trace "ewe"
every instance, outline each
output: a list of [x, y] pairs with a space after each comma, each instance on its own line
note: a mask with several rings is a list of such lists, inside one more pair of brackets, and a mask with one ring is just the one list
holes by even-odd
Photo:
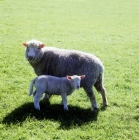
[[87, 94], [90, 100], [93, 110], [97, 109], [98, 108], [96, 100], [95, 95], [92, 88], [93, 86], [95, 87], [97, 91], [101, 93], [103, 102], [103, 106], [109, 105], [108, 104], [105, 89], [103, 85], [103, 74], [104, 68], [102, 63], [99, 58], [91, 54], [79, 51], [71, 50], [60, 49], [52, 47], [45, 47], [45, 45], [41, 42], [36, 40], [32, 40], [27, 42], [22, 44], [22, 45], [26, 47], [25, 56], [28, 61], [33, 68], [35, 72], [38, 76], [41, 75], [50, 75], [60, 77], [64, 77], [67, 75], [75, 75], [73, 74], [80, 75], [86, 75], [84, 79], [81, 82], [81, 87], [83, 87]]
[[[40, 76], [39, 76], [33, 80], [32, 81], [30, 85], [30, 88], [29, 97], [32, 93], [34, 96], [34, 107], [38, 110], [40, 110], [40, 106], [39, 104], [40, 98], [41, 98], [43, 93], [45, 93], [45, 95], [44, 99], [47, 99], [48, 95], [50, 97], [52, 95], [61, 95], [62, 99], [62, 102], [61, 102], [64, 106], [64, 110], [68, 110], [67, 101], [67, 95], [70, 95], [75, 89], [79, 89], [80, 87], [80, 82], [85, 76], [86, 75], [78, 76], [76, 75], [64, 77], [61, 78], [47, 75], [42, 75]], [[35, 85], [36, 89], [33, 93], [33, 85]]]

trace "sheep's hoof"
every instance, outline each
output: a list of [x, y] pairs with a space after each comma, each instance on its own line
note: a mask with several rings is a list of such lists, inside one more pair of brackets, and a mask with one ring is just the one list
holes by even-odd
[[107, 107], [108, 106], [108, 102], [106, 102], [102, 104], [103, 107]]
[[104, 104], [103, 107], [107, 107], [108, 105], [109, 104]]
[[102, 105], [103, 103], [103, 106], [108, 106], [108, 101], [103, 101]]
[[107, 106], [108, 108], [108, 103], [106, 106], [106, 104], [102, 106], [101, 109], [102, 110], [106, 110]]
[[99, 109], [96, 107], [95, 106], [92, 110], [92, 112], [97, 112]]

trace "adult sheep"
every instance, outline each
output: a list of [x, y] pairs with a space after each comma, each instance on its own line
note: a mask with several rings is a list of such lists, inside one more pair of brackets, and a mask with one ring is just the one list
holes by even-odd
[[79, 51], [72, 50], [60, 49], [52, 47], [47, 47], [41, 42], [36, 40], [32, 40], [27, 42], [22, 44], [22, 45], [26, 47], [25, 56], [28, 61], [33, 68], [35, 72], [38, 76], [41, 75], [50, 75], [60, 77], [64, 77], [67, 75], [86, 75], [84, 79], [81, 82], [81, 87], [83, 87], [89, 98], [92, 106], [93, 111], [97, 109], [98, 108], [94, 92], [92, 88], [94, 86], [98, 92], [100, 92], [102, 96], [103, 106], [109, 105], [108, 104], [105, 88], [104, 89], [103, 82], [103, 74], [104, 68], [102, 63], [99, 58], [91, 54]]

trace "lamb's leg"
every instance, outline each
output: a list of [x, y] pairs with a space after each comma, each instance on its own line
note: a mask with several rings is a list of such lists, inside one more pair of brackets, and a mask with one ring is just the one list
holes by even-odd
[[38, 110], [40, 110], [40, 106], [39, 103], [41, 96], [42, 98], [42, 93], [38, 92], [37, 91], [34, 97], [34, 107]]
[[102, 96], [103, 106], [107, 106], [108, 105], [108, 101], [107, 100], [105, 88], [104, 88], [102, 80], [102, 75], [100, 75], [97, 82], [96, 82], [94, 86], [98, 92], [100, 92]]
[[45, 94], [43, 98], [43, 100], [48, 101], [50, 98], [52, 96], [46, 93]]
[[66, 93], [61, 93], [62, 100], [61, 104], [63, 104], [65, 112], [66, 111], [68, 111], [67, 101], [67, 97]]
[[33, 93], [33, 96], [37, 95], [36, 94], [36, 89]]
[[98, 109], [98, 108], [95, 96], [93, 91], [92, 88], [90, 90], [86, 90], [85, 88], [85, 90], [90, 100], [92, 106], [92, 110], [95, 111]]

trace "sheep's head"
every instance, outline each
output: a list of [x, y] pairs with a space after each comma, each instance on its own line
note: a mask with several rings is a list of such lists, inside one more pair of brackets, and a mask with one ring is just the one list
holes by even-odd
[[31, 63], [35, 63], [40, 61], [43, 55], [43, 53], [42, 48], [46, 45], [41, 42], [36, 40], [32, 40], [30, 41], [29, 41], [25, 43], [21, 44], [26, 47], [26, 49], [25, 56], [27, 60]]
[[67, 79], [70, 80], [71, 84], [74, 89], [79, 89], [80, 88], [80, 84], [81, 80], [82, 79], [86, 76], [85, 75], [77, 76], [79, 75], [74, 75], [72, 76], [67, 76]]

